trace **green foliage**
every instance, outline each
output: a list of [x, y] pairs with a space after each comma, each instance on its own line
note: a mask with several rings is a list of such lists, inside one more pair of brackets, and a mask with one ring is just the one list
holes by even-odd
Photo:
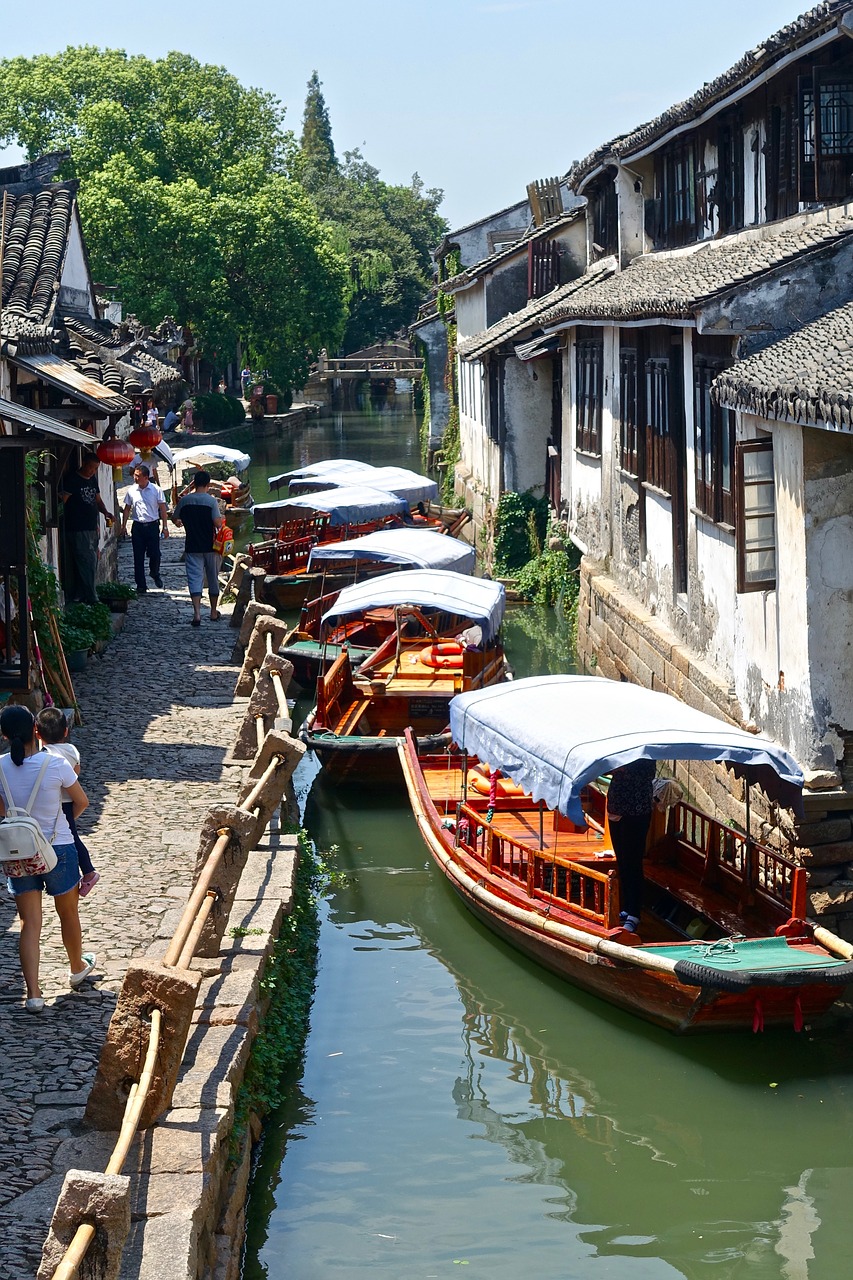
[[106, 603], [111, 600], [128, 600], [137, 598], [136, 588], [128, 583], [113, 581], [97, 584], [96, 591], [100, 600]]
[[330, 119], [317, 72], [315, 69], [308, 82], [304, 110], [300, 149], [303, 166], [303, 184], [310, 190], [325, 180], [332, 171], [337, 169], [337, 160], [333, 143]]
[[455, 468], [461, 456], [461, 443], [458, 405], [454, 401], [450, 408], [447, 425], [442, 436], [441, 449], [442, 461], [441, 484], [441, 502], [447, 505], [452, 505], [455, 499]]
[[91, 631], [69, 624], [62, 618], [59, 623], [59, 631], [63, 649], [66, 654], [73, 652], [84, 651], [88, 652], [95, 643], [95, 636]]
[[95, 641], [109, 641], [113, 635], [111, 614], [108, 606], [102, 603], [97, 604], [75, 603], [66, 607], [61, 625], [67, 628], [91, 632]]
[[502, 576], [512, 575], [540, 552], [547, 527], [549, 506], [547, 497], [535, 498], [530, 490], [521, 494], [510, 492], [504, 493], [499, 499], [495, 519], [494, 556], [496, 572]]
[[79, 201], [94, 277], [119, 285], [127, 309], [152, 325], [169, 313], [191, 327], [198, 346], [212, 359], [241, 339], [253, 366], [268, 369], [283, 386], [302, 386], [311, 358], [323, 346], [336, 346], [343, 329], [346, 268], [306, 194], [293, 175], [297, 153], [293, 137], [283, 130], [283, 109], [274, 97], [242, 86], [222, 68], [203, 65], [187, 55], [174, 52], [159, 60], [86, 46], [54, 54], [0, 61], [0, 143], [18, 141], [31, 159], [47, 151], [68, 148], [72, 155], [61, 176], [80, 179]]
[[299, 861], [296, 879], [293, 910], [284, 920], [261, 983], [261, 992], [271, 1000], [261, 1029], [254, 1043], [248, 1068], [236, 1102], [232, 1151], [237, 1154], [251, 1112], [262, 1116], [283, 1100], [284, 1071], [299, 1062], [307, 1033], [316, 973], [319, 926], [317, 903], [323, 888], [325, 869], [306, 834], [299, 832]]
[[577, 596], [577, 574], [566, 551], [545, 549], [527, 563], [515, 576], [515, 587], [522, 596], [538, 604], [553, 605], [559, 602], [570, 609]]
[[[242, 402], [234, 397], [215, 392], [195, 395], [193, 399], [194, 411], [207, 430], [223, 430], [229, 427], [242, 424], [245, 420], [245, 409]], [[229, 476], [233, 470], [232, 466]]]

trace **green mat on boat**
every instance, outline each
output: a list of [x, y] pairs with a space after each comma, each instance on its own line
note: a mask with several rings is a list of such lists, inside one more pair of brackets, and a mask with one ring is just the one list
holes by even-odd
[[721, 940], [714, 942], [688, 943], [648, 947], [652, 954], [665, 956], [675, 961], [688, 961], [707, 968], [723, 970], [762, 971], [836, 967], [845, 963], [842, 959], [813, 952], [804, 948], [789, 946], [784, 938], [771, 937], [738, 941]]

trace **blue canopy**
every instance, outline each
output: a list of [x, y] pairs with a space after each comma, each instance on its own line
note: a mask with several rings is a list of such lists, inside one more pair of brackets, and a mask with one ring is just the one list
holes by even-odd
[[357, 472], [349, 470], [327, 472], [322, 475], [295, 477], [291, 479], [289, 491], [292, 496], [332, 487], [345, 487], [356, 483], [369, 485], [403, 498], [411, 505], [432, 500], [438, 496], [438, 486], [434, 480], [404, 468], [394, 467], [371, 467]]
[[409, 605], [438, 610], [481, 624], [485, 644], [494, 639], [500, 627], [505, 607], [505, 590], [502, 583], [447, 571], [414, 569], [367, 579], [343, 589], [332, 607], [323, 616], [323, 625], [333, 618], [360, 614], [369, 609]]
[[475, 550], [467, 543], [431, 529], [398, 528], [382, 530], [344, 541], [317, 545], [311, 551], [308, 569], [322, 568], [325, 561], [372, 561], [411, 565], [421, 568], [443, 569], [469, 574], [474, 570]]
[[408, 503], [395, 495], [365, 486], [326, 489], [313, 494], [287, 498], [277, 502], [254, 504], [253, 513], [256, 525], [265, 526], [265, 516], [273, 520], [306, 519], [321, 513], [328, 513], [332, 525], [358, 524], [392, 515], [406, 515], [409, 510]]
[[336, 473], [348, 471], [356, 472], [370, 469], [370, 464], [366, 464], [354, 459], [339, 458], [319, 461], [269, 478], [268, 483], [271, 490], [280, 488], [284, 483], [296, 477], [307, 476], [321, 476], [327, 473]]
[[693, 709], [668, 694], [594, 676], [557, 675], [533, 677], [458, 695], [450, 702], [450, 728], [457, 746], [498, 768], [533, 797], [582, 824], [581, 789], [597, 777], [639, 759], [726, 761], [774, 795], [790, 806], [801, 805], [802, 772], [792, 756], [768, 739], [752, 735], [712, 716]]

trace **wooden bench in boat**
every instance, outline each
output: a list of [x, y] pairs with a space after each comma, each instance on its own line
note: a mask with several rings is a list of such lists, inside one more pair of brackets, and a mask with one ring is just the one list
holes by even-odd
[[344, 736], [354, 733], [362, 716], [368, 708], [369, 700], [364, 693], [359, 691], [354, 683], [348, 653], [344, 650], [336, 659], [327, 673], [317, 681], [317, 708], [315, 720], [315, 728], [333, 730], [338, 734]]

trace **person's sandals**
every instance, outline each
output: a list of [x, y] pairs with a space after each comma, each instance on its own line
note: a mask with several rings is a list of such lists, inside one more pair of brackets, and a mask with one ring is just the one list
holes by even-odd
[[221, 613], [217, 611], [210, 614], [210, 621], [218, 621], [221, 617]]
[[45, 1006], [45, 1001], [43, 997], [39, 996], [37, 997], [28, 997], [26, 1000], [25, 1007], [28, 1012], [35, 1013], [39, 1013], [43, 1011]]
[[74, 989], [79, 988], [84, 981], [91, 975], [96, 966], [96, 957], [94, 953], [83, 953], [84, 968], [78, 972], [73, 972], [69, 973], [69, 985]]
[[195, 618], [191, 620], [190, 625], [194, 627], [201, 627], [201, 619], [195, 619]]
[[79, 884], [79, 894], [81, 898], [87, 896], [94, 888], [100, 878], [100, 873], [93, 871], [83, 877]]

